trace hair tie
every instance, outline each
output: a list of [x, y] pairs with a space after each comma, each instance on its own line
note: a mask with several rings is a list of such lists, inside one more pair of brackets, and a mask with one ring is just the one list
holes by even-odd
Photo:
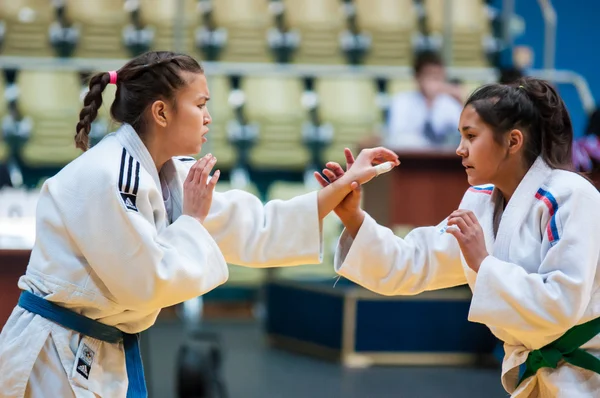
[[108, 73], [110, 77], [109, 85], [110, 84], [117, 84], [117, 72], [115, 71], [109, 71]]
[[517, 88], [525, 90], [525, 87], [523, 85], [519, 85], [519, 87]]

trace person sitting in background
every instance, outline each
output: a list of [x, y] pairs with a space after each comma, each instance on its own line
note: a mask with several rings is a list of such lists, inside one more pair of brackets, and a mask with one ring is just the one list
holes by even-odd
[[442, 59], [437, 53], [427, 51], [419, 53], [416, 57], [414, 65], [415, 78], [418, 86], [418, 91], [403, 92], [396, 95], [392, 100], [387, 134], [384, 138], [384, 146], [396, 149], [404, 147], [423, 147], [440, 146], [447, 142], [449, 135], [454, 134], [458, 136], [457, 128], [462, 108], [462, 91], [460, 85], [447, 82], [445, 69]]

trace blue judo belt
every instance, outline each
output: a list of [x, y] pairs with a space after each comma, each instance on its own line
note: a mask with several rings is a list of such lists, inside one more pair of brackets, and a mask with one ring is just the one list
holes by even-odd
[[123, 341], [124, 345], [127, 375], [129, 383], [126, 398], [147, 398], [147, 393], [141, 356], [139, 345], [139, 334], [127, 334], [114, 327], [106, 325], [76, 313], [35, 295], [27, 291], [23, 291], [20, 296], [18, 305], [28, 311], [81, 334], [101, 341], [114, 344]]

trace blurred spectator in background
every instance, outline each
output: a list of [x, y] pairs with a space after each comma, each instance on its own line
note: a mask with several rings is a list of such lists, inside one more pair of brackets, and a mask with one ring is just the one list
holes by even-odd
[[414, 72], [419, 91], [400, 92], [392, 99], [387, 134], [384, 138], [384, 145], [390, 148], [419, 147], [423, 148], [447, 144], [450, 135], [458, 136], [457, 128], [463, 102], [461, 85], [447, 80], [445, 67], [441, 58], [437, 53], [426, 51], [416, 55], [414, 66]]

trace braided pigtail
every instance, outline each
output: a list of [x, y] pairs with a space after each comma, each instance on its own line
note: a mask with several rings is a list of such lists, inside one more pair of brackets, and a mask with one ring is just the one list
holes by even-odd
[[86, 151], [89, 147], [89, 135], [92, 122], [97, 118], [98, 110], [101, 107], [103, 99], [102, 94], [104, 90], [111, 80], [111, 75], [107, 72], [95, 74], [91, 79], [89, 85], [89, 90], [84, 99], [84, 105], [79, 114], [79, 121], [76, 127], [75, 141], [76, 147]]

